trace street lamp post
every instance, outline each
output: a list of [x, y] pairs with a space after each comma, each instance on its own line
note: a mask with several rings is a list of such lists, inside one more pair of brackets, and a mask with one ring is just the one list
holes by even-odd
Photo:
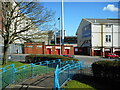
[[60, 34], [60, 56], [61, 54], [61, 34], [60, 23], [60, 18], [58, 18], [59, 22], [59, 26]]
[[54, 24], [54, 37], [55, 43], [54, 43], [56, 46], [56, 29], [55, 31], [56, 27], [56, 24]]
[[61, 8], [62, 6], [61, 13], [61, 17], [62, 17], [61, 21], [62, 33], [62, 45], [64, 45], [64, 0], [62, 0]]
[[55, 46], [56, 44], [56, 30], [55, 32]]

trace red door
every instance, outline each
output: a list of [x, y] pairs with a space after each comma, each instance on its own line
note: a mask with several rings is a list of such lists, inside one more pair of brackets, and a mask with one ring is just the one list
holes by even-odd
[[65, 49], [65, 55], [68, 55], [69, 53], [69, 49]]
[[101, 56], [100, 51], [101, 50], [94, 50], [94, 56]]
[[56, 55], [60, 55], [60, 49], [56, 49]]
[[51, 49], [47, 48], [47, 54], [51, 54]]

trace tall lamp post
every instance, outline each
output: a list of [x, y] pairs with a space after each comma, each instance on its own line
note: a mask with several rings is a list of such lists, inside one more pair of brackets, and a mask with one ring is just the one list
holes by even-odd
[[61, 17], [62, 17], [61, 21], [62, 33], [62, 45], [64, 45], [64, 0], [62, 0], [62, 4], [61, 8], [62, 6], [61, 13]]
[[60, 23], [60, 18], [58, 18], [59, 22], [59, 26], [60, 34], [60, 56], [61, 54], [61, 34]]
[[54, 43], [56, 46], [56, 29], [55, 31], [56, 27], [56, 24], [54, 24], [54, 37], [55, 43]]

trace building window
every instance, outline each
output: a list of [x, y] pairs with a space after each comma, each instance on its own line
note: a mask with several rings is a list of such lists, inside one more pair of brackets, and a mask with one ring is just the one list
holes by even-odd
[[40, 45], [36, 47], [40, 48], [43, 46]]
[[32, 48], [34, 46], [27, 46], [28, 48]]
[[106, 35], [106, 42], [111, 42], [111, 35]]
[[106, 28], [111, 28], [111, 26], [112, 25], [108, 24], [107, 23]]

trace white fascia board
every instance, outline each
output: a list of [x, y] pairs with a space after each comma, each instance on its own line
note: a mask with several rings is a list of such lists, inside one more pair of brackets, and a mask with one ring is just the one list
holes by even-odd
[[85, 18], [83, 19], [91, 23], [91, 24], [93, 23], [89, 20]]

